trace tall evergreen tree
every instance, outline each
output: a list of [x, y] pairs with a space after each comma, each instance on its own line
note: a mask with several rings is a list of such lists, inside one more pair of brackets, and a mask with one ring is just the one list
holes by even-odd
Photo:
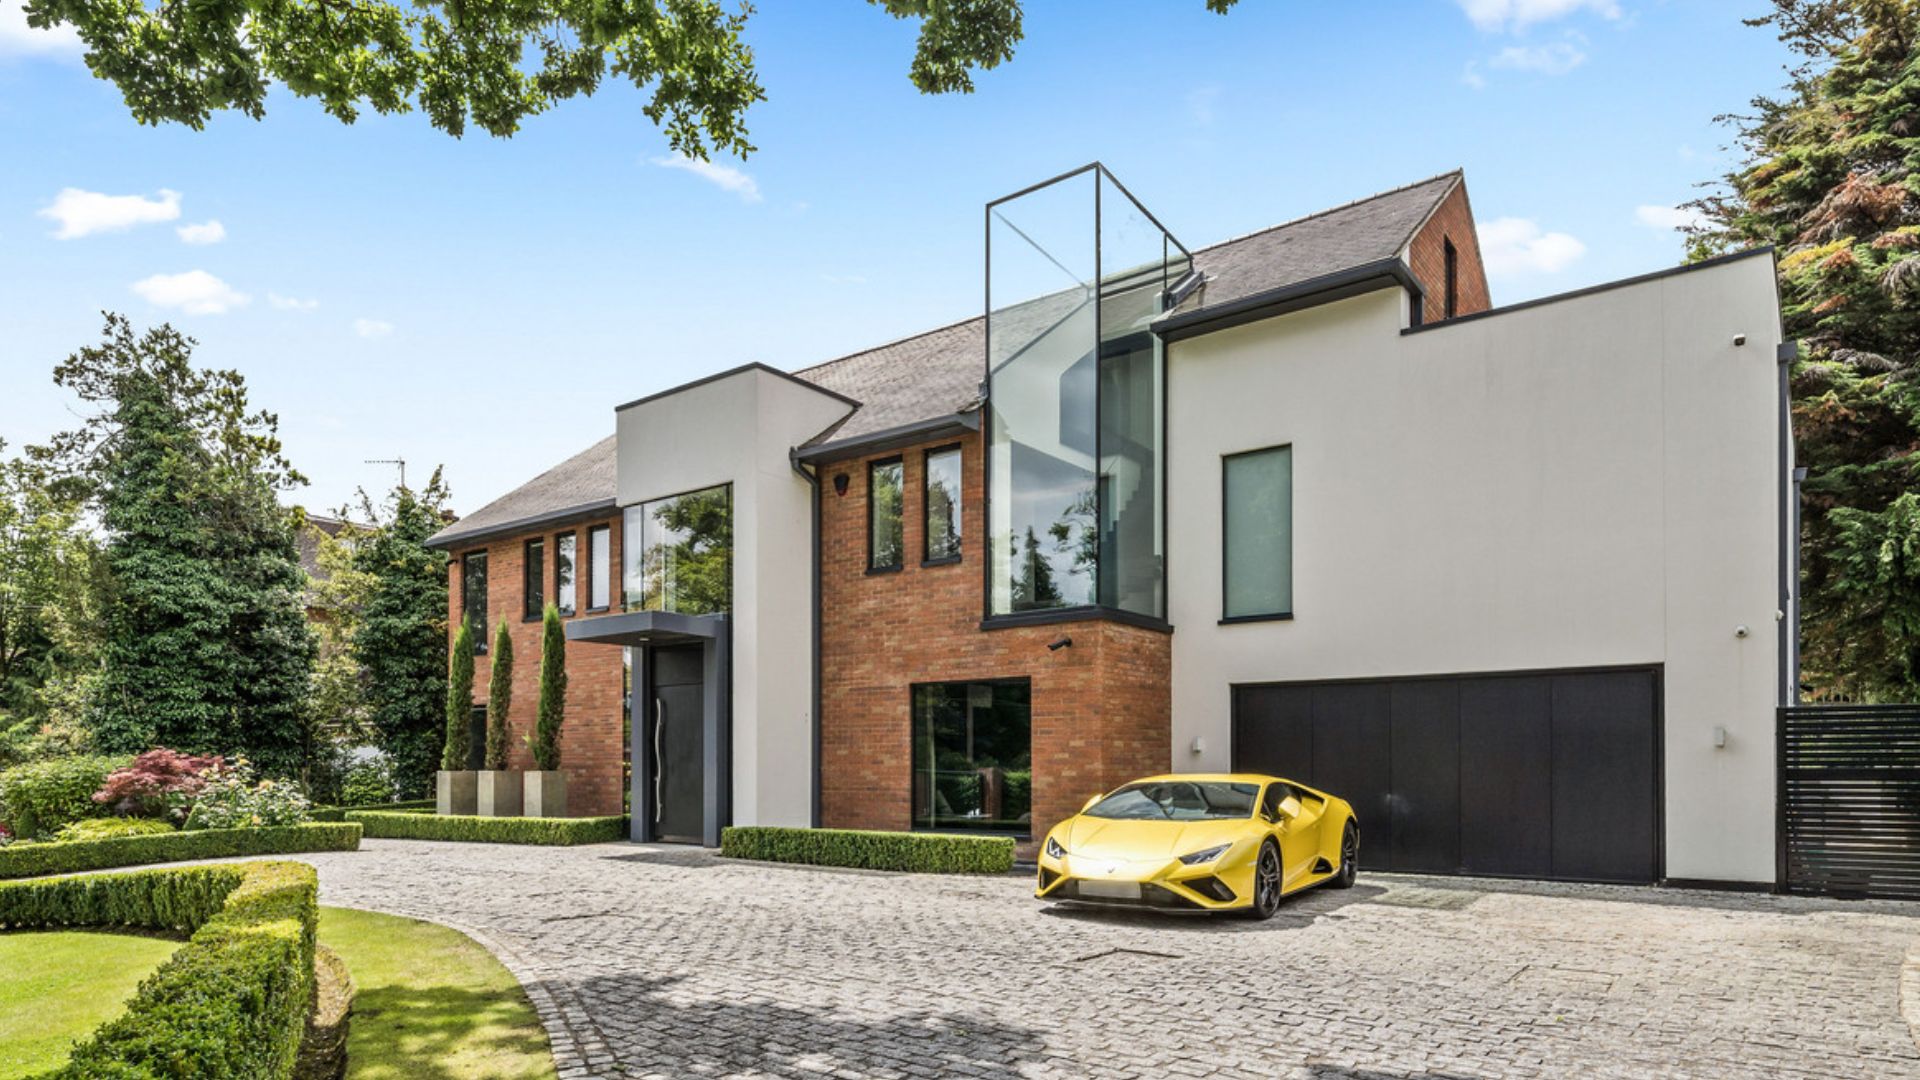
[[354, 553], [354, 566], [371, 578], [351, 641], [360, 670], [368, 724], [392, 760], [394, 778], [403, 798], [427, 795], [444, 747], [448, 668], [447, 664], [448, 562], [445, 554], [426, 546], [426, 541], [444, 525], [442, 510], [448, 494], [438, 470], [420, 491], [402, 486], [392, 493], [385, 508], [374, 508], [370, 499], [362, 498], [362, 519], [376, 524], [374, 532], [360, 539]]
[[444, 717], [445, 725], [440, 767], [449, 771], [467, 770], [471, 749], [470, 719], [472, 708], [472, 691], [474, 675], [473, 628], [464, 621], [456, 632], [450, 662]]
[[486, 708], [487, 722], [484, 752], [485, 768], [489, 770], [503, 770], [507, 768], [508, 754], [508, 723], [512, 694], [512, 641], [507, 620], [503, 618], [498, 627], [490, 661], [490, 677]]
[[564, 628], [556, 607], [548, 603], [543, 614], [540, 690], [535, 732], [531, 748], [538, 770], [554, 770], [560, 767], [559, 739], [564, 721], [564, 700], [567, 683]]
[[1802, 599], [1803, 680], [1818, 694], [1911, 700], [1920, 694], [1913, 630], [1920, 625], [1920, 560], [1913, 560], [1912, 501], [1920, 496], [1920, 5], [1911, 0], [1774, 0], [1774, 12], [1749, 24], [1772, 27], [1802, 59], [1784, 97], [1756, 99], [1752, 114], [1733, 119], [1749, 156], [1719, 192], [1693, 204], [1708, 217], [1692, 243], [1695, 258], [1762, 242], [1777, 247], [1785, 329], [1804, 349], [1791, 374], [1798, 463], [1805, 466]]
[[105, 608], [102, 676], [93, 709], [96, 739], [103, 750], [131, 754], [159, 744], [191, 753], [243, 754], [269, 775], [298, 775], [306, 742], [304, 704], [316, 646], [304, 610], [304, 582], [295, 547], [294, 513], [280, 506], [277, 495], [305, 481], [282, 456], [275, 415], [249, 410], [244, 379], [236, 372], [197, 369], [190, 361], [194, 342], [165, 325], [137, 335], [125, 318], [108, 314], [102, 343], [79, 350], [55, 369], [55, 382], [99, 410], [33, 454], [62, 468], [62, 488], [89, 498], [106, 533], [103, 560], [110, 587]]

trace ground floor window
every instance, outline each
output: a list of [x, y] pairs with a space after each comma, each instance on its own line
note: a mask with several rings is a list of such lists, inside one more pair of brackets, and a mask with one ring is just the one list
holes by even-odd
[[933, 830], [976, 830], [1029, 834], [1031, 807], [1031, 691], [1028, 679], [923, 684], [912, 688], [913, 758], [913, 828]]

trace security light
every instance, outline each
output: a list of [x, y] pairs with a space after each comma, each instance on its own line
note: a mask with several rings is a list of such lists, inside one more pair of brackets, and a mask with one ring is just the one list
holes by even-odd
[[848, 489], [850, 481], [847, 473], [842, 472], [835, 475], [833, 481], [833, 488], [837, 496], [844, 496]]

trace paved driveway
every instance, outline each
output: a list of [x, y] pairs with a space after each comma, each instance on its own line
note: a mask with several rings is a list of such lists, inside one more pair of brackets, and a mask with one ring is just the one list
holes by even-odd
[[478, 935], [520, 974], [553, 1033], [563, 1076], [1231, 1077], [1399, 1080], [1469, 1077], [1920, 1077], [1920, 1054], [1899, 1009], [1903, 958], [1920, 937], [1920, 909], [1725, 894], [1365, 875], [1357, 889], [1296, 897], [1269, 923], [1043, 910], [1030, 899], [1028, 880], [924, 877], [735, 863], [694, 850], [617, 845], [556, 849], [370, 840], [362, 852], [317, 855], [325, 901], [439, 920]]

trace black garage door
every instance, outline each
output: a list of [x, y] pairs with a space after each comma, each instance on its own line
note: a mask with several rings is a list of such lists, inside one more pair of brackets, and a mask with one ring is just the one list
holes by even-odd
[[1283, 775], [1343, 797], [1354, 806], [1363, 830], [1362, 866], [1367, 869], [1644, 883], [1660, 878], [1659, 672], [1635, 669], [1238, 686], [1233, 691], [1233, 759], [1235, 770]]

